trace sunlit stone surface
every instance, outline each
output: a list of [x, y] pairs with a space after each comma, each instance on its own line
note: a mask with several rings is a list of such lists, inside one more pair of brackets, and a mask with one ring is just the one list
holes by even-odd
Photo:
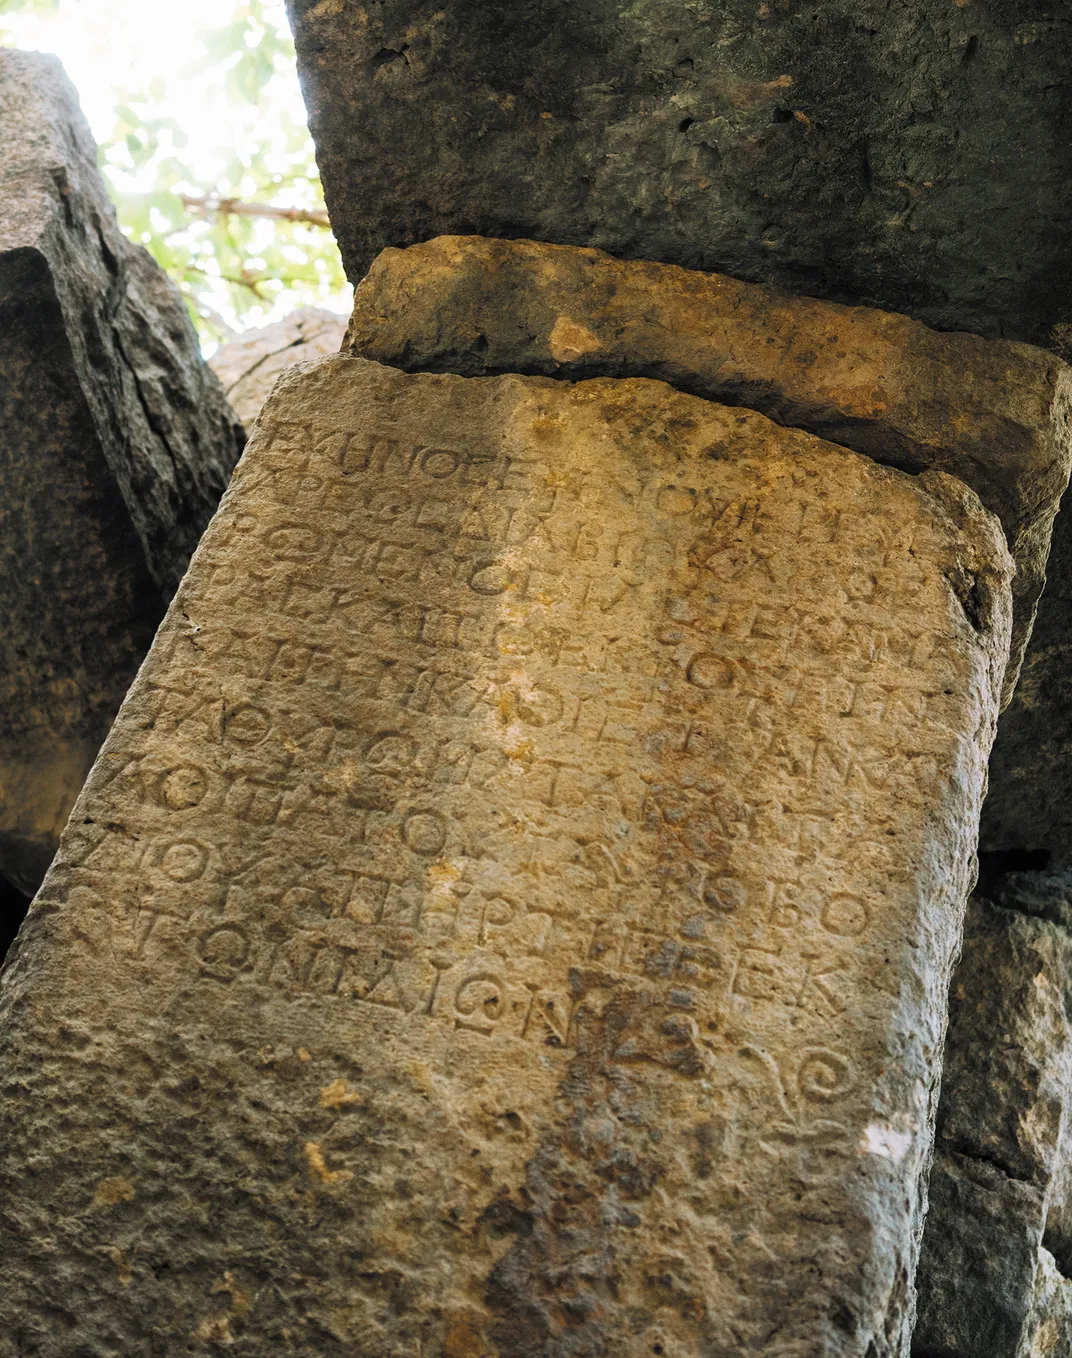
[[336, 1355], [888, 1355], [904, 1344], [948, 975], [968, 886], [984, 769], [1009, 642], [1011, 562], [996, 522], [960, 482], [939, 472], [913, 477], [745, 410], [721, 407], [647, 380], [418, 377], [343, 355], [283, 378], [91, 777], [2, 982], [0, 1354], [228, 1344]]

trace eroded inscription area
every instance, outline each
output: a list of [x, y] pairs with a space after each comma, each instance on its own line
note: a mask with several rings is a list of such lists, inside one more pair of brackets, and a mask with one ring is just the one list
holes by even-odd
[[955, 608], [943, 573], [956, 548], [939, 512], [911, 484], [755, 416], [678, 397], [650, 384], [560, 384], [403, 377], [351, 360], [308, 380], [310, 416], [287, 421], [271, 409], [97, 774], [99, 812], [68, 846], [66, 877], [91, 919], [115, 919], [117, 953], [161, 964], [171, 955], [205, 987], [258, 986], [373, 1006], [486, 1035], [572, 1048], [588, 994], [609, 977], [654, 988], [691, 1034], [729, 1014], [772, 1039], [759, 1061], [770, 1077], [825, 1102], [853, 1084], [853, 1035], [876, 1000], [888, 937], [912, 924], [912, 855], [928, 844], [930, 810], [963, 753], [959, 736], [990, 702], [985, 652]]

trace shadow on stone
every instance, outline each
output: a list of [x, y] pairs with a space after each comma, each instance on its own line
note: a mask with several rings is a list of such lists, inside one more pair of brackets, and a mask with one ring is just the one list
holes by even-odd
[[31, 900], [4, 878], [0, 876], [0, 962], [1, 964], [15, 938], [28, 909]]

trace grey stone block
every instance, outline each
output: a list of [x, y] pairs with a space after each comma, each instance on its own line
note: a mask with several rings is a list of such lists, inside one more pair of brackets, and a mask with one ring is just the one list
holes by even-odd
[[0, 406], [4, 435], [0, 456], [0, 771], [0, 870], [26, 892], [39, 884], [78, 790], [241, 451], [243, 434], [201, 352], [181, 296], [148, 254], [122, 236], [97, 168], [95, 146], [58, 60], [40, 53], [0, 52]]
[[1047, 0], [990, 0], [985, 4], [874, 0], [638, 0], [376, 0], [287, 0], [330, 214], [351, 279], [360, 279], [378, 250], [453, 232], [598, 246], [617, 256], [664, 261], [903, 312], [934, 326], [1038, 341], [1068, 316], [1072, 297], [1072, 81], [1072, 14]]

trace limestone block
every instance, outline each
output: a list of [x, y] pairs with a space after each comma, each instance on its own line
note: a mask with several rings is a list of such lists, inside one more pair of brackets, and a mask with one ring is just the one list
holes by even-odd
[[146, 252], [122, 237], [96, 167], [96, 151], [73, 90], [54, 57], [0, 50], [0, 417], [4, 433], [0, 465], [0, 832], [0, 871], [28, 892], [39, 884], [74, 799], [242, 447], [242, 432], [201, 355], [181, 297]]
[[646, 381], [414, 375], [341, 354], [284, 374], [93, 771], [0, 983], [0, 1355], [229, 1344], [255, 1352], [558, 1356], [587, 1354], [882, 1358], [905, 1350], [944, 1009], [1010, 628], [1009, 557], [996, 522], [962, 484], [941, 472], [910, 476], [804, 433]]
[[783, 424], [797, 426], [906, 470], [937, 468], [963, 479], [1001, 519], [1016, 563], [1012, 656], [1006, 677], [1006, 699], [1012, 692], [1044, 579], [1053, 519], [1068, 480], [1072, 448], [1072, 370], [1052, 355], [1025, 345], [933, 331], [905, 316], [792, 296], [733, 279], [649, 262], [616, 260], [599, 251], [472, 237], [446, 237], [403, 251], [385, 250], [357, 289], [347, 343], [353, 353], [411, 371], [516, 372], [576, 377], [649, 375], [700, 395], [757, 409]]
[[927, 1358], [1024, 1358], [1042, 1276], [1042, 1245], [1063, 1256], [1072, 1244], [1061, 1217], [1069, 1196], [1064, 1182], [1072, 1141], [1069, 1114], [1072, 1102], [1072, 939], [1052, 904], [1062, 884], [1024, 876], [990, 883], [970, 903], [965, 928], [963, 956], [954, 975], [936, 1134], [936, 1155], [918, 1277], [920, 1308], [913, 1350]]
[[379, 250], [456, 232], [546, 240], [731, 274], [809, 294], [903, 311], [939, 328], [1038, 341], [1072, 309], [1072, 83], [1072, 17], [1062, 4], [888, 0], [528, 0], [287, 0], [303, 86], [330, 213], [350, 278], [357, 283]]
[[229, 402], [248, 430], [252, 428], [273, 385], [282, 371], [297, 362], [306, 362], [340, 351], [346, 326], [345, 319], [336, 313], [317, 308], [300, 308], [278, 323], [250, 331], [220, 347], [209, 362], [222, 385]]

